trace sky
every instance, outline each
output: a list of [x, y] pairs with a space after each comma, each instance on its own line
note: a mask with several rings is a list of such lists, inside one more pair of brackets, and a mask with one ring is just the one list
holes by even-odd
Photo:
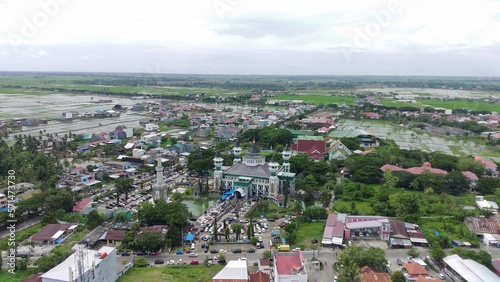
[[500, 0], [453, 1], [407, 0], [315, 0], [311, 1], [295, 0], [111, 0], [0, 0], [0, 71], [124, 72], [155, 73], [288, 75], [430, 75], [490, 77], [500, 76]]

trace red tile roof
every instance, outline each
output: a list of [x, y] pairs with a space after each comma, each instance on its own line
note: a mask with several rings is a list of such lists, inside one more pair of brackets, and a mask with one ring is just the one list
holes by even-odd
[[322, 140], [297, 140], [297, 144], [292, 144], [292, 148], [291, 149], [300, 153], [305, 153], [312, 157], [316, 160], [325, 158], [324, 157], [324, 155], [326, 151], [326, 141]]
[[413, 262], [405, 264], [403, 264], [403, 268], [405, 268], [410, 276], [416, 276], [420, 275], [429, 276], [429, 272], [421, 265], [417, 263]]
[[470, 180], [474, 181], [478, 181], [480, 179], [477, 176], [477, 175], [472, 172], [468, 171], [463, 171], [462, 174]]
[[392, 282], [392, 278], [391, 277], [388, 273], [382, 272], [375, 272], [371, 267], [367, 266], [364, 267], [360, 269], [361, 282]]
[[406, 171], [413, 174], [418, 175], [422, 174], [426, 172], [431, 172], [433, 173], [446, 175], [449, 173], [441, 169], [436, 168], [432, 168], [430, 163], [429, 162], [425, 162], [422, 166], [423, 167], [415, 167], [404, 169], [390, 164], [386, 164], [380, 168], [383, 171], [389, 170], [390, 171]]
[[85, 198], [83, 199], [73, 207], [73, 211], [76, 212], [82, 212], [83, 208], [92, 202], [92, 198]]

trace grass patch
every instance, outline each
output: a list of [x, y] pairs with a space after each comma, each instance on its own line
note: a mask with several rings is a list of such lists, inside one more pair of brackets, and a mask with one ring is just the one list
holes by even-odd
[[419, 223], [422, 230], [426, 235], [426, 237], [437, 237], [435, 233], [436, 229], [440, 234], [441, 236], [445, 236], [452, 240], [459, 240], [463, 242], [469, 242], [474, 245], [479, 245], [479, 241], [476, 236], [476, 235], [469, 231], [464, 222], [459, 221], [452, 218], [422, 218]]
[[182, 282], [197, 281], [202, 282], [209, 281], [224, 267], [221, 265], [212, 265], [208, 267], [202, 266], [181, 266], [183, 267], [175, 266], [160, 267], [144, 268], [140, 268], [134, 267], [125, 273], [126, 274], [116, 281], [120, 282], [127, 282], [146, 281], [150, 282], [163, 281], [171, 281]]
[[[40, 231], [42, 227], [40, 223], [38, 223], [26, 229], [16, 232], [16, 243], [19, 244], [23, 241]], [[11, 247], [8, 246], [8, 238], [10, 237], [6, 237], [6, 238], [1, 240], [0, 243], [0, 249], [3, 250], [9, 250]], [[6, 281], [1, 279], [0, 279], [0, 281]]]
[[296, 233], [297, 237], [296, 244], [293, 245], [293, 247], [308, 248], [315, 248], [312, 246], [316, 246], [316, 244], [311, 244], [311, 240], [315, 239], [321, 242], [325, 226], [325, 222], [313, 222], [309, 223], [300, 223]]
[[[333, 210], [342, 213], [346, 213], [353, 214], [352, 207], [352, 205], [353, 201], [349, 201], [337, 200], [334, 204]], [[373, 215], [374, 213], [371, 203], [367, 202], [364, 202], [354, 201], [357, 215], [358, 214], [362, 214]]]
[[8, 266], [4, 264], [1, 271], [0, 272], [0, 281], [11, 282], [20, 282], [30, 277], [31, 275], [36, 274], [36, 269], [32, 269], [22, 270], [15, 271], [15, 274], [8, 272]]

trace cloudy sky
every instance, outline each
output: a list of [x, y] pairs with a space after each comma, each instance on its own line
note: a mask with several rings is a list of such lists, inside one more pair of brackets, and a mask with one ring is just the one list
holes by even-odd
[[404, 0], [316, 0], [312, 1], [284, 0], [149, 0], [136, 1], [125, 0], [0, 0], [0, 71], [62, 71], [224, 74], [341, 75], [415, 75], [500, 76], [500, 1], [492, 0], [458, 1]]

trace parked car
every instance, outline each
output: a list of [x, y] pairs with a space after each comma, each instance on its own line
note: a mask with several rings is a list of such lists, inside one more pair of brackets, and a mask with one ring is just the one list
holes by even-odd
[[399, 258], [397, 258], [397, 263], [399, 266], [403, 265], [403, 261]]
[[255, 253], [255, 249], [251, 248], [247, 250], [247, 253]]
[[235, 249], [231, 252], [236, 253], [242, 253], [242, 250], [240, 249]]
[[210, 253], [214, 254], [219, 252], [215, 249], [210, 249]]
[[176, 250], [176, 255], [181, 255], [185, 253], [181, 250]]
[[164, 260], [160, 259], [158, 259], [154, 261], [154, 264], [164, 264]]
[[197, 260], [191, 260], [190, 263], [190, 265], [198, 265], [199, 263], [199, 261]]
[[159, 255], [159, 252], [155, 251], [153, 251], [148, 254], [150, 255]]
[[169, 265], [175, 265], [175, 260], [170, 260], [166, 263]]
[[132, 255], [128, 252], [125, 252], [121, 253], [121, 256], [128, 256]]
[[142, 251], [139, 251], [135, 254], [138, 256], [142, 256], [146, 255], [146, 253]]
[[199, 255], [196, 253], [191, 253], [190, 252], [189, 257], [196, 257]]

